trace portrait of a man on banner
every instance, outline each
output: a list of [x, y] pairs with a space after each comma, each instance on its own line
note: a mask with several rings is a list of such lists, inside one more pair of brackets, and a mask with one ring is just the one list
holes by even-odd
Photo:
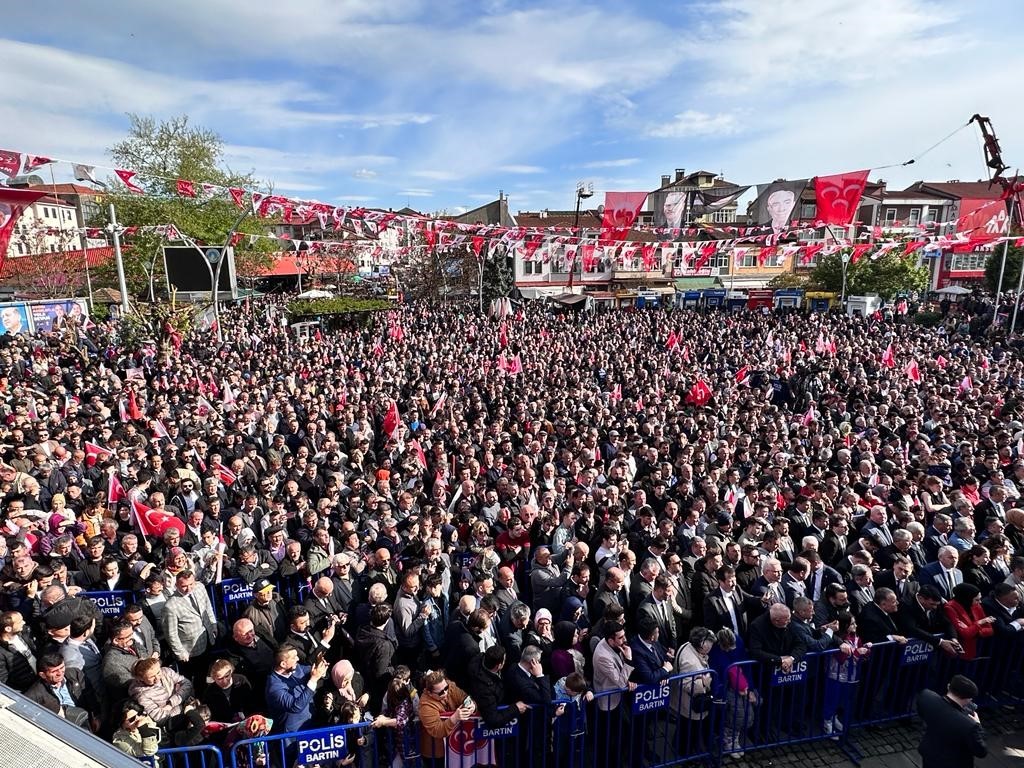
[[797, 206], [800, 200], [800, 196], [807, 185], [807, 179], [795, 181], [779, 181], [764, 185], [758, 185], [758, 197], [755, 204], [755, 211], [758, 225], [771, 226], [773, 233], [777, 235], [785, 231], [798, 216]]

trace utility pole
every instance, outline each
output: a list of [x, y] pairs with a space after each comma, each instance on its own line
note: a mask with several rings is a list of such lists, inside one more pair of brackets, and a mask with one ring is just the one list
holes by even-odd
[[579, 224], [582, 200], [590, 198], [593, 194], [593, 183], [578, 182], [576, 189], [576, 199], [574, 221], [574, 228], [577, 238], [577, 256], [568, 264], [569, 272], [567, 287], [567, 292], [571, 293], [574, 285], [575, 264], [579, 256], [579, 251], [582, 244], [582, 237], [579, 232]]

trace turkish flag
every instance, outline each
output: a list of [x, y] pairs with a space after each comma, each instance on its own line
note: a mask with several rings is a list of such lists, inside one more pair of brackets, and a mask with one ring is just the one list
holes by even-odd
[[391, 400], [387, 411], [384, 417], [382, 425], [383, 432], [387, 437], [391, 438], [400, 426], [400, 417], [398, 407], [396, 401]]
[[499, 329], [499, 344], [501, 348], [506, 348], [508, 345], [507, 326], [505, 322], [502, 322]]
[[860, 258], [861, 258], [874, 246], [871, 244], [859, 244], [854, 246], [853, 245], [851, 256], [851, 263], [856, 264]]
[[130, 191], [136, 194], [144, 194], [144, 190], [135, 183], [134, 178], [136, 176], [136, 172], [122, 169], [115, 169], [115, 173]]
[[41, 167], [54, 162], [52, 159], [44, 156], [28, 155], [25, 157], [24, 173], [29, 173]]
[[0, 150], [0, 172], [9, 178], [18, 174], [21, 168], [22, 161], [22, 157], [20, 153], [6, 150]]
[[948, 363], [948, 361], [945, 357], [940, 354], [936, 359], [937, 366], [941, 369], [945, 369]]
[[471, 243], [473, 251], [478, 260], [480, 259], [483, 246], [484, 242], [484, 237], [480, 236], [471, 236]]
[[142, 418], [142, 412], [138, 404], [136, 394], [134, 390], [129, 390], [128, 399], [128, 415], [131, 420], [137, 420]]
[[236, 207], [240, 208], [244, 208], [244, 204], [245, 190], [241, 188], [229, 188], [229, 193], [232, 200]]
[[177, 529], [182, 537], [185, 533], [185, 524], [172, 513], [165, 510], [159, 510], [148, 507], [138, 499], [132, 498], [132, 508], [138, 529], [142, 535], [148, 538], [153, 537], [162, 537], [165, 531], [171, 528]]
[[179, 178], [176, 182], [176, 189], [179, 196], [191, 198], [195, 198], [196, 196], [195, 188], [193, 182]]
[[601, 226], [600, 243], [604, 244], [625, 240], [637, 217], [647, 197], [647, 192], [606, 192], [605, 199], [605, 207]]
[[849, 225], [856, 216], [870, 170], [868, 170], [816, 177], [814, 181], [817, 212], [816, 220], [825, 224]]
[[113, 456], [112, 452], [94, 443], [86, 441], [84, 447], [86, 456], [85, 459], [87, 467], [92, 468], [101, 459]]
[[531, 235], [526, 238], [524, 246], [525, 248], [525, 259], [528, 260], [532, 259], [535, 253], [542, 243], [543, 241], [543, 236], [538, 234], [539, 235]]
[[506, 372], [510, 375], [515, 375], [523, 372], [523, 367], [519, 353], [515, 357], [509, 360]]
[[230, 487], [237, 479], [236, 474], [228, 468], [222, 465], [212, 468], [218, 478], [225, 486]]
[[745, 365], [738, 370], [735, 374], [735, 380], [737, 384], [742, 384], [747, 378], [749, 374], [749, 366]]
[[670, 331], [669, 335], [666, 341], [666, 349], [670, 350], [677, 346], [679, 342], [678, 336], [674, 331]]
[[707, 382], [702, 379], [698, 379], [693, 385], [685, 398], [685, 402], [693, 404], [699, 407], [706, 405], [712, 399], [712, 391]]
[[128, 495], [116, 474], [112, 472], [109, 476], [107, 494], [107, 501], [108, 505], [116, 504], [120, 501], [127, 499]]
[[[0, 188], [0, 271], [2, 271], [10, 240], [16, 225], [24, 210], [43, 197], [44, 192], [16, 189]], [[2, 163], [2, 156], [0, 156], [0, 163]]]
[[427, 469], [427, 461], [426, 456], [418, 440], [409, 441], [415, 457], [417, 461], [423, 469]]

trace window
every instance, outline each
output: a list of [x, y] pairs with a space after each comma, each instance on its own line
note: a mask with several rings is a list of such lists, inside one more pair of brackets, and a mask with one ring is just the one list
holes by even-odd
[[542, 272], [542, 261], [538, 260], [523, 261], [524, 268], [523, 271], [524, 275], [541, 274]]
[[740, 266], [743, 268], [750, 268], [758, 266], [757, 262], [757, 258], [760, 248], [748, 247], [743, 255]]
[[736, 211], [732, 209], [715, 210], [710, 216], [710, 221], [717, 223], [730, 223], [735, 221], [735, 217]]
[[989, 258], [990, 254], [984, 253], [968, 253], [966, 254], [953, 254], [950, 267], [951, 271], [979, 271], [984, 270]]
[[25, 253], [25, 248], [23, 244], [19, 242], [16, 245], [17, 254], [20, 255], [24, 255]]
[[936, 222], [938, 219], [938, 208], [933, 206], [928, 208], [926, 213], [924, 215], [924, 222]]
[[723, 249], [719, 249], [710, 259], [709, 264], [712, 269], [728, 270], [731, 253]]
[[890, 226], [894, 224], [896, 220], [897, 212], [896, 208], [890, 208], [885, 211], [884, 223]]
[[912, 227], [917, 226], [921, 223], [921, 208], [912, 208], [910, 211], [907, 223], [907, 225]]
[[812, 220], [816, 218], [817, 211], [816, 210], [816, 203], [801, 203], [800, 208], [800, 220]]

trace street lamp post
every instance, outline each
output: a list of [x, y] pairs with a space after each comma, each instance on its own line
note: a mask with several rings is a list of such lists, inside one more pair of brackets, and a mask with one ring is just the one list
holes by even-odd
[[849, 265], [851, 261], [852, 254], [848, 251], [843, 251], [841, 254], [842, 270], [842, 285], [841, 292], [840, 311], [844, 311], [847, 285], [847, 273]]
[[[574, 229], [576, 233], [578, 243], [577, 248], [577, 254], [578, 256], [579, 247], [582, 243], [582, 238], [579, 234], [579, 223], [582, 199], [590, 198], [593, 194], [593, 183], [578, 182], [576, 189], [576, 200], [574, 220]], [[572, 292], [574, 281], [575, 258], [569, 265], [568, 292]]]

